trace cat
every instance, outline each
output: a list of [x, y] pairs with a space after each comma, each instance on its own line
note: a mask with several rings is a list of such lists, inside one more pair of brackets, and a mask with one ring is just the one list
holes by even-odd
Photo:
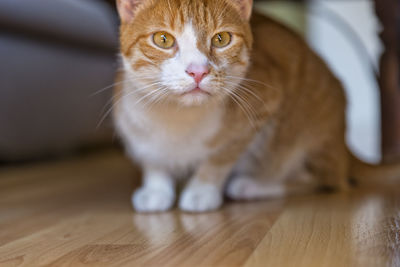
[[[129, 156], [140, 164], [143, 170], [143, 184], [132, 196], [133, 207], [139, 212], [154, 212], [170, 210], [177, 201], [179, 209], [190, 212], [203, 212], [221, 208], [225, 195], [234, 200], [248, 200], [309, 193], [324, 187], [346, 191], [350, 186], [350, 177], [363, 184], [393, 183], [400, 174], [399, 165], [367, 165], [352, 155], [345, 143], [345, 118], [346, 100], [342, 86], [325, 64], [295, 33], [269, 18], [252, 11], [252, 0], [117, 0], [117, 6], [121, 20], [120, 41], [123, 69], [119, 86], [115, 91], [113, 116], [116, 128]], [[179, 198], [176, 187], [180, 177], [188, 178]]]

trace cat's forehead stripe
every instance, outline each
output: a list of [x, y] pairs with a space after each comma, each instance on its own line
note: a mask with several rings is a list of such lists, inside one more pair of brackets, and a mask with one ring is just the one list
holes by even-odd
[[207, 63], [207, 58], [204, 54], [200, 52], [199, 48], [197, 46], [198, 42], [197, 39], [198, 39], [194, 28], [192, 22], [185, 23], [182, 33], [177, 37], [179, 49], [179, 55], [181, 59], [185, 65], [194, 64], [202, 65]]

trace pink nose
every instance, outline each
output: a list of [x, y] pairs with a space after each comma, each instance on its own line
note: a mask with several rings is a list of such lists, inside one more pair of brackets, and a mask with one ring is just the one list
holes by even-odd
[[193, 77], [196, 83], [199, 84], [205, 76], [209, 73], [209, 69], [207, 65], [196, 65], [192, 64], [186, 69], [186, 73], [190, 76]]

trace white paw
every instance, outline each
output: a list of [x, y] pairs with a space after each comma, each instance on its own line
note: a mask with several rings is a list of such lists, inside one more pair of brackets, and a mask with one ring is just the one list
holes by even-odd
[[216, 186], [209, 184], [201, 184], [197, 183], [197, 184], [190, 185], [187, 189], [185, 189], [180, 198], [179, 206], [182, 210], [192, 212], [202, 212], [206, 211], [215, 210], [219, 208], [222, 204], [223, 200], [222, 195], [220, 191]]
[[147, 187], [142, 187], [135, 192], [132, 197], [132, 202], [135, 209], [139, 212], [150, 212], [165, 211], [170, 209], [174, 205], [175, 196], [174, 192], [157, 188]]
[[228, 183], [226, 190], [226, 195], [230, 198], [234, 200], [249, 200], [260, 199], [273, 198], [280, 197], [285, 195], [285, 188], [282, 184], [278, 183], [264, 184], [250, 177], [243, 176], [241, 177], [236, 177]]
[[233, 180], [228, 183], [226, 190], [226, 195], [230, 198], [234, 200], [247, 200], [252, 199], [257, 197], [258, 189], [258, 188], [255, 182], [252, 178], [242, 177], [235, 177]]

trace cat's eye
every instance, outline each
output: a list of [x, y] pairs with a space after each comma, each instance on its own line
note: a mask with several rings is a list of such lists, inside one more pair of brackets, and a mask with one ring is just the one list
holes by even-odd
[[153, 40], [154, 44], [161, 48], [166, 49], [172, 48], [174, 46], [175, 42], [175, 38], [170, 34], [166, 32], [157, 32], [153, 34]]
[[232, 37], [230, 33], [228, 32], [221, 32], [214, 35], [211, 41], [213, 46], [219, 48], [225, 47], [230, 44]]

